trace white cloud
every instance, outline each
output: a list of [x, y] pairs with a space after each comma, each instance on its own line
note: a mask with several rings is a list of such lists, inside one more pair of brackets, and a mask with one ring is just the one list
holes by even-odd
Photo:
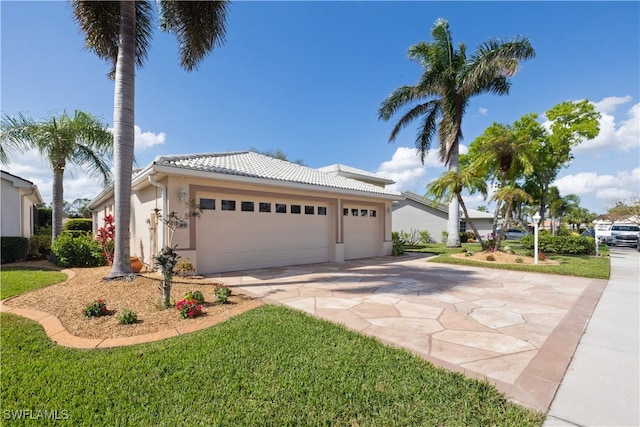
[[594, 104], [597, 110], [601, 113], [600, 126], [600, 132], [598, 136], [592, 140], [585, 141], [574, 148], [575, 153], [581, 152], [612, 149], [618, 151], [627, 151], [631, 149], [640, 147], [640, 103], [633, 104], [627, 112], [627, 120], [617, 119], [613, 114], [617, 106], [626, 104], [631, 101], [632, 97], [611, 97], [605, 98], [601, 101]]
[[424, 192], [424, 188], [426, 184], [426, 166], [441, 166], [438, 157], [437, 150], [430, 150], [425, 158], [425, 165], [421, 163], [419, 155], [415, 148], [403, 147], [398, 147], [391, 160], [383, 162], [379, 167], [377, 173], [381, 176], [389, 178], [395, 181], [394, 185], [387, 187], [399, 191], [405, 191]]
[[581, 172], [574, 175], [567, 175], [557, 180], [552, 184], [558, 187], [561, 195], [574, 194], [581, 195], [594, 194], [596, 198], [605, 201], [609, 201], [619, 198], [628, 198], [634, 194], [638, 194], [640, 189], [640, 168], [636, 168], [630, 171], [623, 171], [613, 175], [605, 174], [604, 176], [594, 172]]
[[164, 143], [166, 139], [166, 132], [161, 132], [157, 134], [148, 131], [146, 132], [142, 132], [140, 126], [134, 125], [135, 137], [135, 147], [136, 151], [143, 151], [154, 146], [159, 145]]
[[483, 107], [480, 107], [478, 111], [480, 115], [486, 116], [488, 113], [488, 109]]

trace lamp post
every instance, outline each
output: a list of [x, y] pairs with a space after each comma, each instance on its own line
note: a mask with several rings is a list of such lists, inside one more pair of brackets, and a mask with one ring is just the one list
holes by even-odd
[[538, 263], [538, 244], [539, 226], [539, 222], [541, 218], [539, 212], [536, 212], [533, 216], [532, 218], [534, 223], [534, 264], [537, 265]]

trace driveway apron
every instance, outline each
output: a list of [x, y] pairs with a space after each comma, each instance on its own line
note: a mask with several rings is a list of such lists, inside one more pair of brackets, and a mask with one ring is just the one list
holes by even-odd
[[529, 407], [546, 412], [561, 381], [593, 310], [607, 282], [603, 280], [475, 267], [428, 263], [426, 255], [409, 254], [401, 257], [381, 257], [337, 263], [326, 263], [256, 270], [224, 274], [225, 283], [243, 292], [263, 299], [268, 302], [285, 305], [374, 337], [387, 344], [406, 349], [441, 367], [481, 379], [486, 378], [514, 401]]

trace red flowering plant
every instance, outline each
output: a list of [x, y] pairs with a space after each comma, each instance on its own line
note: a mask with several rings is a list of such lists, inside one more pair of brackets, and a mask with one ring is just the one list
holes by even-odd
[[99, 241], [102, 252], [107, 261], [109, 265], [113, 265], [114, 253], [115, 226], [114, 224], [115, 220], [113, 215], [109, 214], [104, 219], [104, 226], [99, 228], [96, 239]]
[[547, 260], [547, 257], [543, 252], [539, 252], [538, 254], [538, 258], [543, 261]]
[[106, 301], [102, 299], [97, 299], [90, 304], [83, 308], [83, 312], [84, 316], [88, 318], [93, 317], [98, 317], [108, 315], [109, 311], [106, 306]]
[[191, 298], [187, 298], [182, 300], [177, 303], [176, 308], [179, 312], [180, 319], [184, 319], [196, 317], [202, 315], [202, 306], [197, 303], [197, 301]]

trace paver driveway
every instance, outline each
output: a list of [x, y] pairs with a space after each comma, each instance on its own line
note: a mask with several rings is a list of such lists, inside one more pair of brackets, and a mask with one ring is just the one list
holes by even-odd
[[225, 283], [251, 295], [286, 305], [375, 337], [386, 343], [405, 348], [440, 366], [478, 378], [486, 378], [515, 401], [546, 412], [606, 282], [602, 280], [441, 264], [426, 262], [427, 256], [411, 254], [403, 257], [385, 257], [351, 261], [342, 264], [328, 263], [256, 270], [224, 274]]

